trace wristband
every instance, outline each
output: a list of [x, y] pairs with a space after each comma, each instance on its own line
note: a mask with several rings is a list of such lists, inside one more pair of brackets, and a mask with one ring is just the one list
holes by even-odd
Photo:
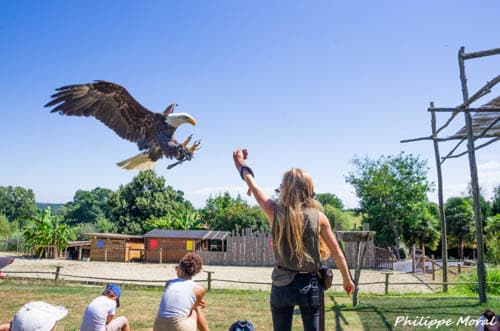
[[255, 177], [253, 172], [251, 168], [249, 166], [243, 165], [240, 168], [240, 175], [243, 181], [244, 179], [245, 181], [243, 174], [244, 170], [245, 170], [253, 177]]

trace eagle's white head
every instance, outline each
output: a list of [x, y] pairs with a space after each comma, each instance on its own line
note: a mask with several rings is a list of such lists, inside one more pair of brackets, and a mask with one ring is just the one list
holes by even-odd
[[172, 113], [168, 115], [167, 115], [165, 119], [165, 122], [175, 128], [176, 128], [182, 124], [189, 123], [193, 125], [196, 125], [196, 120], [190, 115], [186, 113]]

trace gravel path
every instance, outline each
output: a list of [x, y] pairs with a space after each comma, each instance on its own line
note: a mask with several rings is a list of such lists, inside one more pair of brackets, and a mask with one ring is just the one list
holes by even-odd
[[[41, 272], [56, 272], [56, 267], [61, 266], [60, 279], [69, 280], [86, 280], [91, 281], [95, 278], [108, 278], [108, 280], [101, 280], [101, 282], [109, 281], [129, 283], [129, 282], [163, 286], [165, 280], [176, 277], [174, 264], [167, 264], [104, 262], [87, 262], [60, 260], [23, 258], [16, 258], [13, 264], [6, 267], [2, 270], [6, 277], [12, 276], [38, 278], [54, 278], [54, 274], [45, 274]], [[212, 272], [212, 288], [250, 289], [265, 290], [270, 290], [272, 267], [248, 267], [216, 266], [206, 265], [203, 270]], [[362, 270], [360, 282], [360, 292], [383, 293], [385, 277], [381, 270]], [[410, 273], [394, 271], [390, 278], [390, 283], [404, 283], [429, 282], [431, 278], [427, 275], [421, 275], [417, 277]], [[423, 284], [392, 285], [389, 291], [402, 293], [413, 292], [433, 292], [430, 288]], [[341, 277], [338, 270], [334, 270], [334, 284], [341, 283]], [[207, 272], [202, 272], [193, 279], [202, 281], [207, 279]], [[342, 291], [341, 285], [333, 286], [334, 291]], [[379, 282], [381, 284], [367, 285], [362, 283], [372, 283]], [[240, 282], [260, 283], [256, 284], [238, 283]], [[0, 252], [0, 256], [7, 255]], [[350, 274], [354, 274], [353, 269]]]

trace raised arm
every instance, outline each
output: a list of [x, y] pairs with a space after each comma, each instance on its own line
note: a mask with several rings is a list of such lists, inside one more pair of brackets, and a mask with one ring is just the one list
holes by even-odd
[[274, 215], [275, 202], [268, 197], [256, 182], [254, 178], [253, 171], [247, 166], [245, 161], [247, 158], [248, 154], [247, 150], [243, 149], [238, 149], [233, 152], [233, 158], [236, 168], [238, 172], [242, 178], [247, 184], [251, 192], [255, 198], [258, 204], [263, 211], [270, 223], [272, 224]]
[[329, 249], [332, 257], [337, 267], [341, 273], [343, 280], [343, 287], [347, 294], [351, 294], [354, 290], [354, 285], [350, 276], [347, 263], [343, 253], [340, 247], [332, 230], [329, 222], [327, 218], [324, 214], [320, 212], [319, 222], [320, 230], [320, 234], [322, 238], [325, 242]]

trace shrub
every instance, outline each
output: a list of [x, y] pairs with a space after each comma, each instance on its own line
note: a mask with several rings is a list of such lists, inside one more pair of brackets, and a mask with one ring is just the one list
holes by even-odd
[[[487, 268], [486, 284], [486, 290], [488, 294], [496, 295], [500, 295], [500, 286], [491, 283], [500, 283], [500, 268], [496, 267], [496, 268]], [[467, 285], [459, 285], [455, 286], [454, 292], [457, 292], [466, 294], [470, 294], [474, 295], [478, 293], [478, 285], [472, 284]], [[478, 282], [477, 271], [475, 270], [464, 275], [459, 278], [458, 282]]]

